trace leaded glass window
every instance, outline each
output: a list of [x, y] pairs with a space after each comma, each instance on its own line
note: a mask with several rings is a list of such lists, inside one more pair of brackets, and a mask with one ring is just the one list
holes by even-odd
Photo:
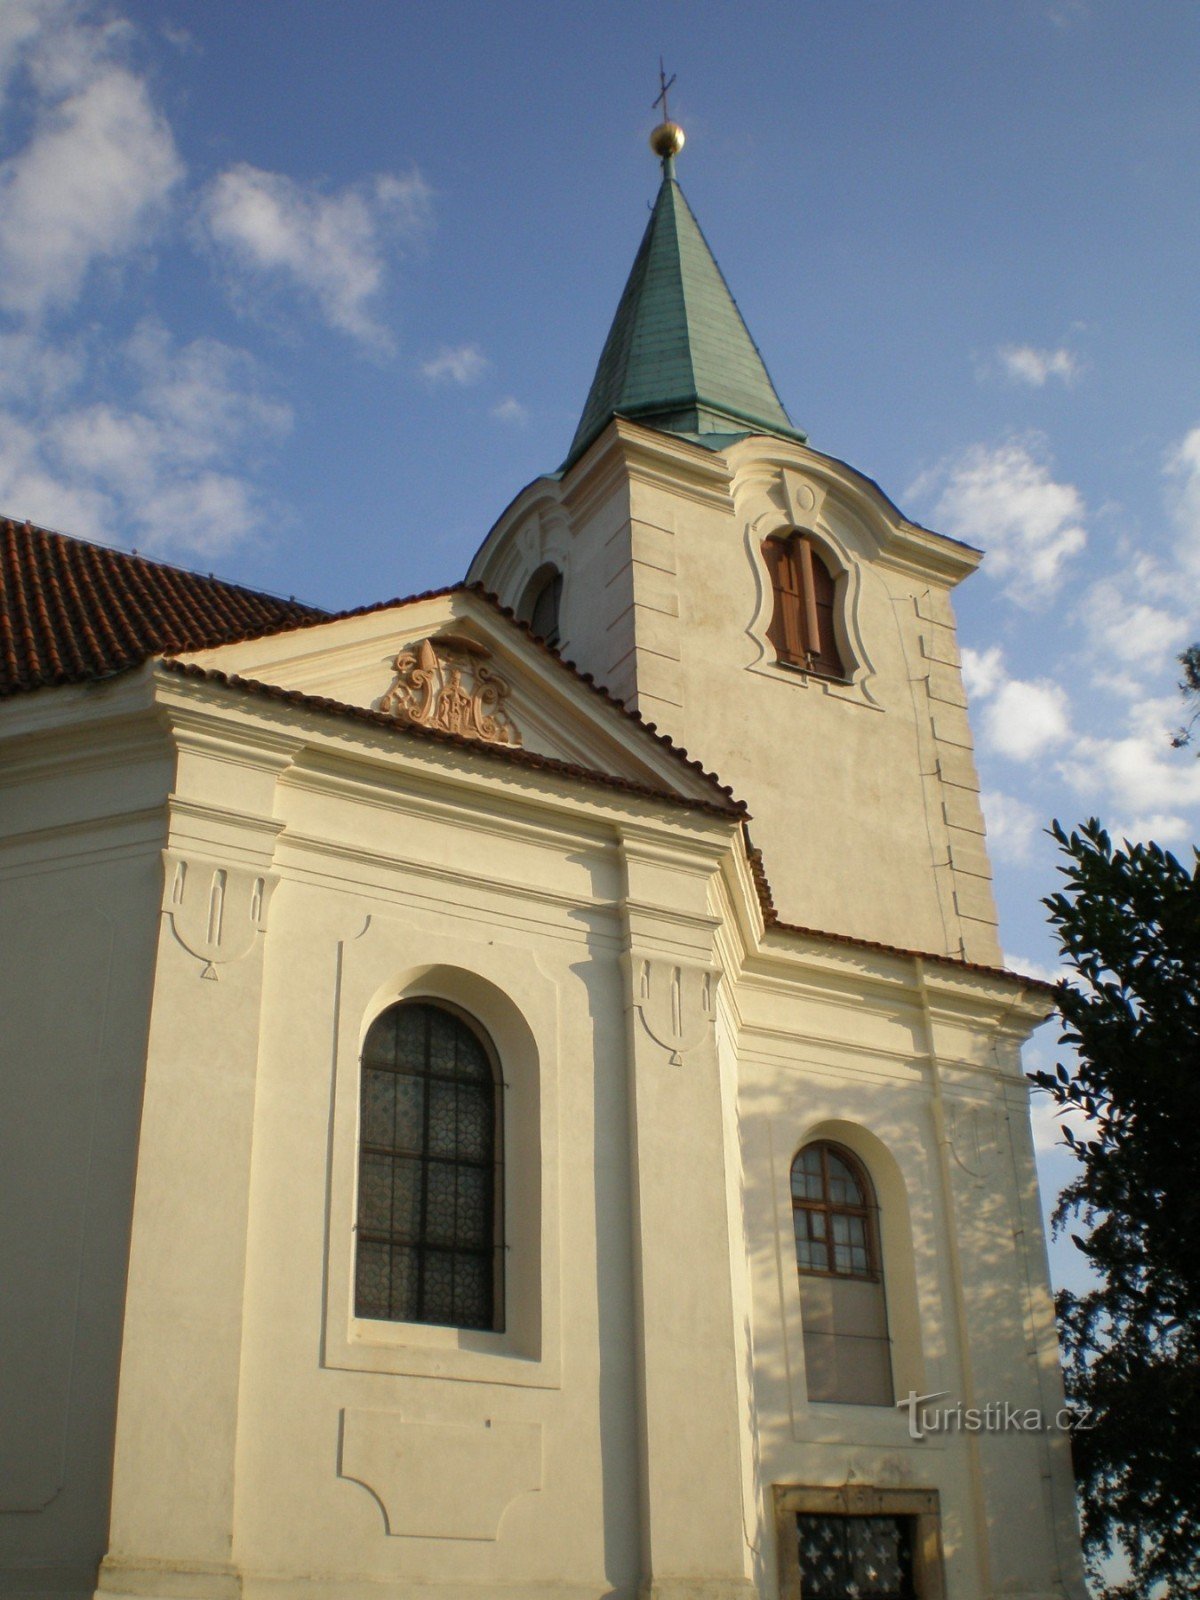
[[797, 1513], [795, 1517], [800, 1575], [800, 1590], [803, 1600], [891, 1600], [910, 1600], [914, 1597], [912, 1519], [904, 1516], [852, 1516]]
[[490, 1046], [482, 1032], [451, 1009], [428, 1002], [403, 1002], [388, 1009], [370, 1026], [362, 1056], [355, 1308], [360, 1317], [496, 1330], [502, 1326], [502, 1257], [499, 1080]]

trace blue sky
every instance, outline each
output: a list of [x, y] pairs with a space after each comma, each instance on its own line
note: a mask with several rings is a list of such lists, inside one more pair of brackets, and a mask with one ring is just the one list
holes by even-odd
[[[330, 606], [349, 606], [455, 579], [512, 494], [564, 455], [658, 179], [647, 145], [660, 51], [679, 78], [672, 109], [688, 130], [678, 173], [790, 410], [813, 444], [875, 477], [908, 514], [989, 552], [957, 600], [1007, 950], [1030, 971], [1054, 963], [1038, 901], [1055, 883], [1044, 823], [1097, 813], [1117, 831], [1189, 846], [1200, 810], [1200, 764], [1167, 742], [1180, 717], [1174, 655], [1200, 632], [1200, 434], [1196, 289], [1200, 244], [1200, 12], [1191, 1], [1138, 6], [1103, 0], [840, 0], [836, 3], [419, 3], [5, 0], [0, 9], [0, 511]], [[1048, 1157], [1047, 1180], [1060, 1181], [1065, 1157]], [[1034, 1059], [1054, 1055], [1045, 1029]]]

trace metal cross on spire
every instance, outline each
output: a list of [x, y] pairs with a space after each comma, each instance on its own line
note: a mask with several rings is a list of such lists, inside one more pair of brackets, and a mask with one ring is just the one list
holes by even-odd
[[652, 103], [655, 108], [661, 106], [663, 120], [650, 135], [651, 147], [662, 161], [664, 176], [671, 179], [674, 175], [674, 158], [683, 147], [685, 136], [683, 130], [671, 120], [668, 107], [668, 94], [676, 79], [676, 75], [667, 76], [663, 60], [660, 55], [660, 94]]
[[652, 107], [662, 106], [662, 119], [664, 123], [671, 121], [668, 106], [668, 92], [675, 82], [677, 75], [673, 73], [668, 80], [666, 75], [663, 57], [660, 56], [660, 94], [652, 103]]

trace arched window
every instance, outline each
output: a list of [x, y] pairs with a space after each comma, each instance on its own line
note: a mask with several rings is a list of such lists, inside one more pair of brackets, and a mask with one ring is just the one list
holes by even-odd
[[553, 647], [557, 647], [561, 638], [560, 613], [563, 588], [563, 574], [554, 567], [548, 565], [538, 571], [528, 585], [518, 610], [521, 620], [527, 622], [535, 635]]
[[503, 1327], [500, 1080], [490, 1042], [478, 1027], [444, 1005], [423, 1001], [394, 1004], [371, 1024], [362, 1054], [355, 1310], [360, 1317], [498, 1330]]
[[763, 554], [771, 576], [774, 593], [774, 611], [768, 634], [780, 660], [825, 677], [845, 679], [845, 672], [836, 641], [835, 618], [835, 579], [808, 533], [794, 532], [785, 538], [771, 537], [764, 541]]
[[809, 1400], [892, 1405], [893, 1390], [883, 1277], [880, 1263], [877, 1207], [868, 1175], [856, 1158], [841, 1146], [820, 1140], [801, 1149], [792, 1162], [791, 1185], [795, 1244], [799, 1279]]

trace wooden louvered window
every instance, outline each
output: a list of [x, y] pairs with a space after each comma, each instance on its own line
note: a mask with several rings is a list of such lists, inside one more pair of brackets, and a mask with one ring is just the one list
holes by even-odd
[[770, 537], [763, 543], [763, 552], [771, 577], [774, 594], [774, 611], [768, 634], [780, 661], [828, 678], [845, 679], [845, 672], [837, 645], [835, 624], [836, 588], [834, 577], [808, 534], [798, 531], [784, 538]]
[[448, 1007], [427, 1002], [401, 1002], [381, 1014], [369, 1029], [362, 1056], [355, 1307], [357, 1317], [498, 1330], [503, 1328], [503, 1262], [500, 1080], [492, 1051], [482, 1032]]

